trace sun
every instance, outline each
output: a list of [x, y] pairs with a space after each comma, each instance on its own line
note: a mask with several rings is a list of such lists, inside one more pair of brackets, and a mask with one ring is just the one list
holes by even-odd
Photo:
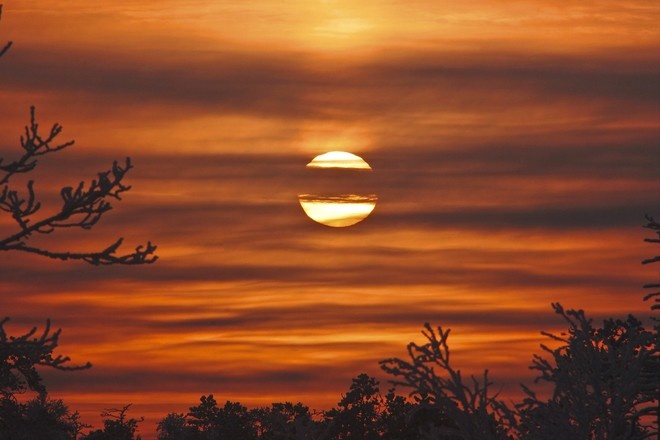
[[[299, 202], [303, 210], [308, 217], [318, 223], [332, 227], [345, 227], [354, 225], [362, 221], [370, 215], [375, 208], [378, 197], [374, 194], [361, 194], [341, 192], [336, 193], [338, 187], [343, 187], [346, 182], [352, 180], [349, 174], [371, 172], [371, 166], [360, 157], [354, 154], [342, 151], [332, 151], [316, 156], [307, 165], [307, 169], [314, 169], [322, 173], [332, 170], [339, 170], [341, 174], [333, 174], [330, 180], [330, 188], [324, 188], [324, 193], [304, 193], [298, 195]], [[361, 188], [353, 188], [357, 191]]]
[[308, 163], [306, 167], [315, 168], [342, 168], [365, 169], [371, 170], [372, 169], [369, 164], [360, 157], [351, 153], [340, 151], [331, 151], [317, 156]]

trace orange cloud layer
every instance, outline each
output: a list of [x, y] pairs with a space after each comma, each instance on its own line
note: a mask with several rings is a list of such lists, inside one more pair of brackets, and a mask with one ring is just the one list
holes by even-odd
[[[19, 139], [33, 103], [43, 130], [56, 121], [64, 125], [62, 140], [76, 139], [75, 147], [41, 159], [32, 177], [46, 213], [59, 208], [61, 186], [74, 186], [130, 155], [136, 167], [126, 177], [133, 187], [92, 231], [68, 231], [29, 240], [54, 249], [98, 249], [124, 236], [127, 251], [149, 239], [158, 244], [160, 259], [154, 266], [99, 268], [17, 254], [0, 253], [0, 311], [13, 318], [8, 328], [16, 335], [51, 318], [63, 331], [61, 352], [95, 367], [80, 373], [44, 372], [50, 391], [83, 414], [83, 422], [98, 424], [101, 409], [134, 402], [134, 416], [148, 416], [140, 430], [146, 440], [154, 437], [155, 421], [169, 412], [185, 412], [204, 393], [254, 406], [291, 399], [322, 410], [335, 404], [357, 374], [365, 371], [387, 381], [377, 367], [382, 358], [405, 355], [405, 344], [416, 339], [424, 322], [451, 328], [456, 366], [475, 374], [487, 367], [506, 396], [518, 396], [520, 379], [533, 377], [526, 367], [542, 339], [539, 330], [560, 331], [563, 324], [551, 313], [550, 302], [583, 309], [597, 321], [613, 314], [649, 315], [641, 287], [655, 275], [639, 261], [658, 252], [643, 242], [644, 213], [659, 215], [658, 94], [658, 9], [645, 2], [478, 1], [450, 4], [360, 1], [218, 3], [214, 2], [66, 2], [24, 0], [5, 5], [0, 36], [15, 43], [0, 62], [0, 156], [6, 160], [19, 156]], [[325, 228], [306, 219], [296, 196], [315, 186], [348, 185], [333, 175], [319, 183], [304, 167], [316, 155], [331, 150], [347, 150], [363, 157], [374, 169], [368, 178], [349, 182], [379, 196], [371, 217], [352, 228]], [[0, 235], [16, 227], [10, 218], [0, 218]], [[16, 177], [11, 184], [22, 191], [27, 179]]]

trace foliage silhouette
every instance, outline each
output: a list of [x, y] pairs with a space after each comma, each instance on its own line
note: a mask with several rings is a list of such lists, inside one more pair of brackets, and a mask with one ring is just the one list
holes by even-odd
[[[492, 387], [486, 371], [482, 380], [472, 377], [466, 385], [461, 372], [451, 365], [448, 342], [449, 330], [434, 329], [427, 323], [422, 333], [427, 341], [423, 344], [409, 343], [408, 348], [409, 360], [392, 358], [381, 361], [382, 369], [392, 375], [395, 387], [409, 388], [412, 399], [407, 399], [391, 390], [383, 398], [376, 379], [363, 373], [353, 379], [348, 391], [333, 409], [314, 415], [303, 404], [279, 403], [266, 407], [249, 410], [238, 402], [227, 401], [224, 406], [219, 406], [213, 395], [202, 396], [199, 405], [191, 407], [188, 415], [169, 413], [158, 425], [158, 439], [163, 440], [256, 439], [279, 440], [401, 440], [467, 440], [488, 438], [517, 439], [644, 439], [657, 437], [658, 429], [650, 420], [658, 415], [659, 373], [657, 332], [645, 330], [641, 322], [632, 316], [622, 319], [605, 319], [601, 327], [595, 327], [582, 310], [565, 310], [560, 304], [553, 304], [553, 309], [568, 326], [568, 331], [559, 335], [541, 332], [559, 347], [541, 346], [544, 355], [534, 355], [530, 368], [540, 373], [535, 382], [546, 382], [552, 386], [550, 397], [542, 399], [531, 388], [523, 386], [526, 398], [511, 409], [489, 392]], [[127, 418], [127, 407], [105, 412], [104, 429], [93, 431], [83, 438], [87, 440], [136, 439], [137, 426], [141, 419]], [[55, 415], [29, 418], [24, 408], [8, 405], [15, 401], [5, 399], [6, 413], [13, 411], [18, 415], [10, 422], [20, 425], [25, 420], [55, 420], [49, 429], [66, 439], [68, 430], [81, 429], [73, 414], [56, 405], [42, 413]], [[55, 362], [66, 362], [66, 357], [45, 357]], [[48, 340], [51, 335], [48, 326], [41, 339]]]
[[[89, 362], [83, 365], [69, 365], [70, 357], [53, 354], [58, 345], [61, 328], [52, 333], [49, 320], [42, 333], [38, 335], [36, 327], [21, 336], [8, 336], [4, 326], [9, 318], [5, 318], [0, 323], [0, 439], [58, 439], [75, 438], [85, 425], [80, 422], [78, 412], [70, 413], [61, 400], [50, 400], [47, 396], [47, 391], [37, 367], [49, 367], [64, 371], [86, 370], [92, 366]], [[29, 391], [37, 393], [36, 397], [26, 403], [19, 402], [16, 396]]]
[[[407, 399], [391, 390], [383, 398], [376, 378], [361, 374], [353, 379], [348, 391], [333, 409], [313, 415], [304, 404], [275, 403], [271, 406], [249, 410], [238, 402], [227, 401], [221, 408], [212, 395], [202, 396], [199, 405], [191, 407], [188, 415], [170, 413], [158, 423], [158, 440], [258, 439], [271, 440], [470, 440], [483, 438], [534, 440], [565, 438], [578, 440], [622, 439], [637, 440], [657, 437], [658, 401], [660, 393], [660, 360], [658, 331], [647, 331], [640, 321], [631, 315], [624, 319], [607, 318], [597, 328], [582, 310], [565, 309], [559, 304], [552, 304], [554, 311], [568, 326], [567, 331], [559, 335], [543, 332], [557, 347], [541, 344], [542, 354], [534, 355], [530, 368], [540, 373], [534, 383], [544, 382], [551, 385], [549, 398], [542, 398], [529, 387], [523, 385], [524, 400], [510, 409], [492, 392], [487, 369], [482, 380], [472, 377], [466, 384], [460, 371], [451, 365], [448, 341], [450, 331], [425, 325], [422, 333], [427, 341], [421, 345], [412, 342], [407, 346], [409, 360], [392, 358], [381, 361], [381, 368], [393, 376], [394, 386], [407, 388], [412, 399]], [[84, 425], [60, 403], [49, 406], [42, 398], [42, 418], [26, 416], [27, 410], [14, 406], [17, 415], [12, 421], [19, 424], [27, 420], [43, 420], [42, 426], [51, 426], [54, 438], [77, 438], [67, 433], [80, 431]], [[87, 440], [127, 439], [136, 440], [137, 425], [141, 420], [126, 417], [128, 406], [105, 413], [104, 429], [93, 431], [83, 438]], [[9, 414], [14, 400], [4, 400]], [[51, 361], [66, 362], [66, 358], [50, 356]], [[48, 326], [41, 339], [50, 340]], [[29, 340], [34, 330], [26, 335]]]
[[[655, 383], [655, 388], [651, 387], [647, 392], [651, 395], [655, 395], [657, 400], [660, 400], [660, 387], [657, 382], [660, 381], [660, 358], [656, 356], [649, 361], [646, 369], [643, 374], [647, 383]], [[644, 301], [652, 300], [651, 309], [653, 311], [660, 310], [660, 289], [660, 283], [657, 282], [645, 284], [642, 288], [649, 289], [655, 290], [644, 296]], [[647, 223], [644, 227], [653, 231], [657, 234], [655, 238], [645, 238], [644, 241], [649, 243], [660, 244], [660, 224], [652, 217], [647, 214], [646, 217]], [[654, 321], [655, 339], [654, 343], [656, 353], [660, 352], [660, 318], [657, 314], [650, 318]], [[641, 264], [648, 264], [660, 261], [660, 254], [643, 260]], [[656, 416], [655, 425], [660, 427], [660, 409], [656, 407]], [[652, 381], [655, 377], [655, 382]]]
[[50, 322], [48, 319], [44, 331], [38, 336], [36, 326], [27, 333], [17, 337], [7, 335], [4, 325], [10, 318], [6, 318], [0, 321], [0, 392], [3, 398], [13, 399], [15, 394], [24, 393], [29, 390], [34, 391], [42, 396], [46, 396], [46, 389], [36, 366], [45, 366], [64, 371], [70, 371], [87, 369], [91, 367], [91, 363], [75, 366], [68, 365], [70, 357], [59, 355], [54, 355], [53, 351], [58, 347], [61, 329], [51, 332]]
[[141, 440], [140, 435], [136, 435], [136, 431], [138, 427], [138, 423], [143, 421], [145, 418], [136, 419], [132, 418], [128, 418], [127, 413], [132, 404], [128, 404], [121, 408], [115, 408], [107, 409], [100, 415], [104, 418], [104, 429], [100, 429], [93, 431], [81, 438], [84, 440]]
[[274, 403], [269, 407], [256, 408], [251, 411], [252, 416], [255, 423], [258, 438], [265, 440], [314, 440], [319, 439], [321, 435], [319, 426], [314, 419], [308, 407], [300, 403], [283, 402], [285, 403]]
[[62, 400], [52, 400], [44, 396], [39, 396], [24, 403], [20, 403], [12, 399], [0, 399], [0, 412], [2, 416], [0, 420], [0, 438], [15, 440], [62, 440], [77, 439], [82, 430], [91, 426], [80, 422], [80, 416], [78, 412], [71, 413]]
[[191, 408], [188, 414], [187, 424], [192, 427], [197, 436], [192, 437], [207, 440], [215, 439], [220, 440], [242, 439], [249, 440], [257, 438], [257, 433], [252, 416], [246, 407], [242, 406], [240, 403], [227, 401], [223, 407], [218, 407], [217, 402], [212, 395], [200, 397], [200, 404]]
[[333, 408], [325, 413], [325, 418], [329, 423], [329, 433], [331, 438], [341, 440], [374, 440], [380, 438], [381, 427], [380, 422], [381, 397], [379, 393], [379, 388], [377, 380], [363, 373], [353, 379], [349, 391], [340, 401], [337, 408]]
[[643, 439], [657, 436], [657, 425], [655, 429], [643, 421], [657, 414], [658, 381], [660, 372], [657, 368], [658, 355], [656, 334], [644, 329], [641, 322], [631, 315], [625, 320], [607, 318], [601, 328], [595, 328], [582, 310], [564, 310], [560, 304], [553, 304], [554, 311], [569, 324], [568, 333], [559, 336], [543, 332], [546, 336], [562, 344], [554, 350], [542, 345], [542, 349], [551, 356], [549, 360], [535, 354], [531, 368], [540, 372], [535, 382], [545, 381], [553, 385], [552, 396], [547, 400], [540, 400], [532, 390], [522, 386], [527, 396], [518, 406], [520, 421], [520, 438], [547, 439], [565, 438], [578, 439]]
[[458, 440], [460, 436], [429, 437], [437, 433], [443, 432], [441, 428], [447, 421], [443, 415], [427, 406], [409, 401], [402, 396], [396, 395], [392, 389], [383, 397], [379, 391], [379, 384], [376, 378], [361, 374], [353, 379], [349, 390], [341, 399], [335, 408], [315, 414], [310, 413], [309, 408], [300, 403], [274, 403], [269, 407], [261, 407], [248, 410], [239, 403], [227, 401], [224, 407], [219, 407], [213, 395], [200, 397], [200, 405], [192, 407], [187, 415], [171, 413], [157, 423], [158, 440], [232, 439], [287, 440], [423, 440], [431, 438]]
[[383, 440], [396, 440], [401, 439], [418, 440], [422, 440], [432, 431], [439, 428], [445, 421], [439, 412], [423, 404], [411, 402], [403, 396], [395, 394], [393, 387], [385, 396], [384, 401], [384, 407], [381, 414], [381, 425], [383, 432]]
[[489, 438], [548, 439], [636, 439], [657, 438], [659, 425], [649, 423], [654, 416], [657, 421], [660, 372], [658, 334], [644, 329], [641, 322], [631, 315], [625, 320], [609, 318], [605, 320], [602, 327], [595, 328], [582, 310], [565, 310], [560, 304], [553, 304], [554, 309], [569, 325], [568, 332], [559, 336], [541, 332], [561, 345], [553, 350], [542, 344], [541, 349], [552, 356], [550, 361], [536, 354], [530, 367], [540, 373], [535, 382], [545, 381], [552, 385], [551, 397], [545, 401], [529, 388], [522, 385], [526, 398], [511, 410], [494, 396], [489, 396], [487, 370], [482, 383], [472, 376], [472, 387], [464, 384], [461, 374], [449, 364], [448, 332], [439, 327], [437, 333], [426, 323], [423, 333], [428, 342], [421, 346], [414, 343], [408, 345], [410, 361], [394, 358], [381, 361], [381, 366], [386, 372], [395, 376], [394, 385], [412, 389], [410, 394], [419, 405], [438, 409], [443, 423], [426, 432], [427, 438], [438, 439], [455, 438], [475, 440]]
[[[374, 439], [395, 440], [402, 439], [413, 440], [424, 439], [433, 432], [442, 432], [447, 425], [454, 426], [442, 413], [423, 402], [410, 402], [402, 396], [395, 394], [394, 389], [390, 389], [383, 398], [379, 390], [379, 383], [375, 378], [363, 373], [353, 379], [349, 390], [342, 398], [336, 407], [323, 413], [322, 425], [325, 438], [336, 440], [370, 440]], [[458, 437], [445, 437], [449, 439]]]
[[[397, 378], [391, 382], [397, 386], [411, 389], [410, 396], [421, 405], [436, 410], [439, 416], [438, 425], [433, 430], [442, 436], [472, 439], [501, 439], [508, 438], [509, 424], [515, 424], [512, 415], [512, 411], [494, 394], [490, 394], [491, 383], [488, 378], [488, 370], [484, 371], [482, 381], [471, 375], [470, 384], [464, 383], [461, 371], [453, 368], [450, 363], [450, 350], [447, 342], [450, 331], [438, 327], [437, 332], [426, 322], [422, 333], [428, 342], [421, 346], [413, 342], [406, 347], [411, 361], [394, 358], [386, 359], [380, 362], [381, 369]], [[438, 371], [446, 373], [447, 377], [439, 376]]]
[[181, 413], [169, 413], [166, 417], [160, 420], [157, 424], [157, 440], [191, 440], [198, 438], [196, 428], [189, 425], [185, 415]]

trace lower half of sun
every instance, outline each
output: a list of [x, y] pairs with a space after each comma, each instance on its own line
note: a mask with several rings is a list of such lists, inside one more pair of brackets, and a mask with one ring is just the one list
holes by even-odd
[[375, 208], [377, 199], [376, 195], [369, 195], [343, 194], [335, 196], [328, 196], [309, 194], [299, 194], [299, 201], [306, 215], [313, 220], [322, 224], [333, 227], [345, 227], [354, 225], [360, 222], [370, 215]]

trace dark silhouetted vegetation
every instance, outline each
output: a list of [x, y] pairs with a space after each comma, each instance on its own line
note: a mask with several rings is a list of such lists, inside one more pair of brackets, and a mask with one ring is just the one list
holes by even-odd
[[[28, 180], [24, 194], [10, 187], [10, 179], [17, 174], [25, 174], [34, 170], [41, 156], [60, 151], [74, 144], [75, 141], [55, 142], [63, 127], [55, 123], [45, 136], [40, 132], [35, 116], [35, 108], [31, 107], [30, 120], [20, 141], [23, 152], [17, 159], [7, 162], [0, 158], [0, 209], [8, 213], [16, 224], [17, 230], [0, 239], [0, 251], [13, 251], [26, 252], [63, 260], [81, 260], [96, 265], [153, 263], [157, 258], [154, 254], [156, 247], [149, 243], [145, 246], [138, 246], [133, 253], [125, 255], [115, 254], [122, 242], [121, 238], [100, 252], [56, 252], [27, 244], [34, 235], [50, 234], [60, 229], [72, 228], [91, 229], [112, 206], [106, 199], [121, 199], [120, 194], [131, 189], [122, 182], [125, 175], [132, 167], [129, 157], [122, 166], [116, 161], [109, 171], [102, 172], [86, 187], [83, 181], [76, 187], [63, 187], [60, 192], [62, 201], [59, 211], [40, 217], [41, 204], [36, 197], [33, 180]], [[36, 326], [21, 336], [8, 336], [5, 326], [9, 318], [0, 320], [0, 440], [52, 440], [77, 439], [84, 428], [91, 427], [80, 421], [79, 413], [70, 411], [63, 401], [50, 398], [39, 371], [42, 366], [64, 371], [84, 370], [92, 367], [90, 362], [81, 365], [71, 365], [69, 357], [53, 353], [59, 344], [60, 329], [52, 332], [49, 319], [43, 332], [38, 333]], [[91, 432], [87, 438], [133, 439], [139, 420], [124, 418], [128, 406], [118, 412], [115, 421], [113, 409], [103, 415], [108, 416], [103, 432], [107, 437], [90, 437], [98, 433]], [[0, 58], [13, 46], [11, 41], [0, 47]], [[123, 438], [114, 434], [124, 432]], [[0, 19], [3, 7], [0, 3]]]
[[660, 379], [658, 363], [657, 335], [644, 329], [641, 322], [631, 315], [624, 320], [606, 319], [601, 328], [594, 328], [591, 320], [587, 319], [583, 311], [565, 310], [558, 304], [553, 304], [553, 308], [569, 325], [567, 335], [543, 334], [562, 344], [554, 350], [542, 344], [542, 348], [549, 356], [549, 360], [535, 354], [531, 368], [539, 372], [536, 382], [545, 381], [554, 386], [550, 399], [539, 399], [533, 391], [524, 386], [527, 397], [518, 407], [521, 421], [519, 430], [523, 438], [550, 439], [558, 438], [611, 439], [615, 438], [638, 439], [649, 438], [650, 427], [644, 421], [657, 414], [658, 383]]
[[101, 415], [104, 419], [104, 428], [92, 431], [87, 434], [82, 436], [82, 440], [141, 440], [140, 436], [136, 434], [138, 423], [143, 421], [143, 418], [137, 419], [128, 417], [127, 413], [131, 405], [129, 404], [121, 408], [106, 409]]
[[[13, 42], [9, 41], [1, 48], [0, 49], [0, 57], [6, 53], [12, 45], [12, 43]], [[0, 20], [2, 16], [2, 10], [3, 6], [4, 5], [0, 4]]]
[[132, 166], [130, 158], [126, 158], [124, 164], [115, 161], [110, 170], [98, 173], [98, 177], [88, 185], [81, 181], [76, 187], [63, 187], [60, 192], [62, 202], [58, 211], [40, 217], [42, 205], [37, 199], [33, 180], [29, 180], [23, 194], [9, 186], [11, 176], [32, 172], [37, 165], [39, 157], [62, 150], [74, 144], [73, 140], [57, 144], [56, 139], [63, 128], [58, 124], [54, 124], [46, 136], [39, 133], [39, 126], [35, 118], [35, 108], [31, 107], [30, 122], [21, 138], [21, 146], [24, 152], [19, 158], [7, 163], [0, 159], [0, 185], [4, 185], [0, 190], [0, 209], [8, 213], [15, 222], [18, 230], [0, 239], [0, 251], [17, 251], [31, 253], [62, 260], [81, 260], [94, 265], [128, 264], [129, 265], [151, 263], [158, 258], [153, 254], [157, 247], [148, 242], [146, 246], [138, 246], [132, 254], [117, 255], [118, 250], [123, 241], [121, 237], [101, 251], [85, 252], [53, 251], [29, 244], [34, 235], [51, 234], [58, 230], [72, 228], [91, 229], [112, 206], [108, 199], [121, 200], [121, 194], [129, 190], [130, 186], [124, 184], [123, 179]]
[[[47, 367], [65, 371], [83, 370], [91, 367], [90, 362], [83, 365], [69, 365], [70, 357], [53, 354], [58, 345], [61, 329], [52, 332], [48, 320], [44, 330], [39, 334], [36, 327], [25, 334], [18, 336], [9, 336], [4, 328], [9, 318], [5, 318], [0, 323], [0, 439], [74, 439], [86, 425], [80, 423], [78, 412], [70, 412], [61, 400], [51, 400], [48, 396], [47, 390], [37, 367]], [[17, 397], [30, 393], [36, 395], [30, 400], [21, 403]]]
[[71, 412], [62, 400], [52, 400], [45, 396], [39, 396], [23, 403], [13, 399], [4, 398], [0, 400], [0, 439], [23, 440], [64, 440], [77, 439], [83, 429], [91, 427], [81, 422], [78, 412]]
[[32, 328], [28, 333], [16, 337], [7, 335], [4, 325], [9, 319], [5, 318], [0, 323], [0, 392], [3, 398], [12, 398], [17, 394], [22, 394], [28, 391], [33, 391], [44, 397], [47, 392], [37, 368], [39, 366], [51, 367], [60, 370], [69, 371], [91, 368], [90, 362], [80, 366], [68, 366], [69, 358], [61, 355], [54, 355], [53, 351], [58, 346], [61, 329], [51, 333], [50, 321], [47, 321], [46, 327], [41, 334], [37, 336], [37, 328]]
[[382, 369], [395, 377], [394, 385], [410, 389], [410, 396], [421, 405], [434, 409], [443, 420], [439, 420], [438, 426], [433, 427], [434, 432], [439, 430], [448, 435], [468, 438], [495, 439], [506, 438], [507, 427], [500, 422], [508, 421], [511, 411], [503, 402], [497, 399], [497, 394], [490, 395], [489, 388], [492, 384], [488, 378], [488, 370], [484, 371], [482, 382], [472, 375], [466, 384], [460, 371], [453, 368], [450, 363], [450, 352], [447, 340], [450, 332], [438, 326], [437, 333], [427, 322], [423, 333], [428, 342], [421, 346], [413, 342], [408, 345], [407, 349], [410, 360], [392, 358], [381, 361]]
[[[649, 238], [645, 238], [645, 241], [651, 243], [660, 244], [660, 224], [651, 217], [647, 215], [646, 218], [648, 222], [644, 227], [653, 231], [656, 233], [657, 237]], [[652, 300], [651, 310], [660, 310], [660, 291], [653, 291], [644, 297], [644, 301]], [[657, 255], [643, 260], [641, 264], [648, 264], [660, 261], [660, 255]], [[660, 289], [660, 283], [650, 283], [643, 286], [646, 289]], [[657, 322], [659, 321], [657, 317], [652, 318]]]
[[[121, 194], [129, 190], [130, 186], [124, 184], [123, 179], [132, 166], [130, 158], [126, 158], [123, 164], [115, 160], [110, 170], [99, 172], [97, 178], [88, 185], [81, 181], [76, 187], [63, 187], [60, 191], [62, 202], [58, 211], [49, 214], [41, 215], [42, 204], [37, 199], [34, 187], [34, 180], [29, 180], [23, 193], [11, 188], [9, 182], [14, 175], [29, 173], [35, 169], [40, 157], [66, 149], [74, 144], [73, 140], [62, 142], [56, 140], [61, 133], [63, 127], [56, 122], [45, 135], [41, 132], [35, 116], [35, 106], [30, 108], [30, 123], [25, 128], [20, 140], [23, 153], [15, 159], [5, 163], [5, 158], [0, 158], [0, 209], [8, 213], [16, 224], [16, 231], [0, 238], [0, 251], [13, 251], [26, 252], [62, 260], [81, 260], [94, 265], [125, 264], [129, 265], [153, 263], [157, 258], [154, 254], [156, 247], [149, 242], [144, 246], [138, 246], [133, 253], [122, 255], [116, 254], [124, 239], [120, 238], [102, 250], [89, 252], [53, 251], [29, 244], [31, 239], [38, 235], [49, 234], [62, 229], [72, 228], [91, 229], [112, 206], [108, 199], [121, 200]], [[8, 51], [13, 43], [9, 42], [0, 49], [0, 57]], [[0, 5], [0, 18], [2, 14], [2, 5]]]
[[[565, 309], [559, 304], [552, 304], [554, 311], [568, 326], [567, 332], [558, 335], [542, 332], [556, 346], [541, 345], [542, 354], [534, 354], [530, 368], [538, 373], [535, 383], [546, 383], [545, 396], [523, 384], [524, 397], [521, 402], [508, 405], [491, 391], [493, 386], [486, 369], [481, 377], [470, 376], [466, 379], [450, 361], [449, 329], [435, 328], [426, 323], [422, 332], [426, 343], [411, 342], [407, 347], [408, 359], [391, 358], [380, 361], [381, 368], [392, 377], [393, 387], [383, 397], [377, 379], [362, 373], [354, 378], [347, 392], [333, 409], [313, 414], [301, 403], [275, 403], [270, 407], [248, 409], [237, 402], [228, 401], [220, 407], [212, 395], [202, 396], [199, 405], [191, 407], [187, 414], [170, 413], [158, 423], [158, 440], [231, 439], [408, 440], [559, 439], [593, 440], [618, 439], [636, 440], [658, 438], [658, 398], [660, 394], [660, 358], [658, 330], [646, 330], [641, 321], [631, 315], [624, 319], [607, 318], [599, 328], [580, 310]], [[649, 217], [651, 230], [660, 231], [657, 224]], [[407, 396], [395, 393], [397, 389], [407, 392]], [[644, 262], [660, 261], [655, 257]]]

